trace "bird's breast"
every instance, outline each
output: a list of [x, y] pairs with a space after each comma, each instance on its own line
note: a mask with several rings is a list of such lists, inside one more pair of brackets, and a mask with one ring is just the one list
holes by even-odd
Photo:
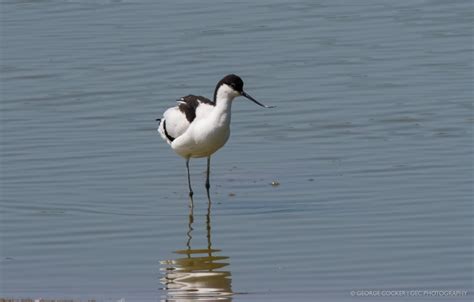
[[209, 125], [209, 122], [205, 121], [195, 126], [194, 132], [194, 136], [196, 144], [211, 145], [220, 145], [219, 148], [226, 142], [229, 137], [230, 133], [230, 129], [229, 125], [221, 124], [223, 125], [217, 125], [215, 124]]
[[222, 123], [217, 120], [210, 118], [200, 121], [195, 124], [192, 130], [192, 134], [194, 143], [193, 147], [194, 151], [193, 157], [206, 156], [211, 154], [215, 152], [223, 146], [227, 141], [230, 135], [230, 125], [226, 122]]

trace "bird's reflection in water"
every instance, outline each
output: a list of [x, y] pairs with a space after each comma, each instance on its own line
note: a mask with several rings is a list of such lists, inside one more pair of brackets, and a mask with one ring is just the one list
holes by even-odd
[[229, 265], [228, 261], [228, 257], [217, 255], [222, 250], [212, 248], [211, 239], [211, 202], [208, 195], [208, 208], [206, 217], [207, 239], [207, 248], [192, 249], [192, 236], [194, 217], [194, 208], [192, 199], [191, 203], [189, 216], [186, 249], [173, 252], [179, 255], [177, 259], [160, 261], [162, 270], [164, 276], [160, 280], [167, 292], [166, 301], [232, 301], [231, 276], [231, 272], [221, 269]]

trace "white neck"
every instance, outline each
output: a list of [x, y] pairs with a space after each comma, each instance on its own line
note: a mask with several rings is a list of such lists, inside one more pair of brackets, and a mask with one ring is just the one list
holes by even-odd
[[214, 109], [214, 113], [221, 123], [230, 124], [231, 114], [231, 110], [232, 102], [235, 97], [239, 95], [236, 91], [229, 86], [225, 84], [218, 88], [216, 96], [216, 104]]
[[239, 95], [240, 94], [226, 84], [222, 84], [218, 89], [216, 95], [216, 105], [220, 104], [218, 103], [221, 102], [232, 102], [232, 101], [235, 97]]

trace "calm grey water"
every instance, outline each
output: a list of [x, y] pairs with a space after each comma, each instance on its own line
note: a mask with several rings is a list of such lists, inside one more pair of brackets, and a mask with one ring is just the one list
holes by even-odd
[[[196, 299], [232, 301], [471, 301], [473, 292], [472, 188], [473, 180], [473, 22], [471, 1], [190, 1], [1, 1], [1, 143], [0, 298], [45, 298], [108, 301], [192, 301]], [[263, 103], [278, 106], [268, 111], [240, 98], [233, 105], [232, 134], [228, 144], [212, 158], [211, 207], [204, 192], [205, 160], [193, 160], [191, 165], [195, 196], [193, 210], [188, 207], [185, 163], [157, 136], [155, 119], [179, 97], [190, 93], [211, 96], [216, 82], [227, 73], [236, 73], [244, 79], [247, 91]], [[437, 296], [408, 294], [418, 290], [465, 290], [468, 296]], [[369, 290], [390, 291], [396, 296], [367, 296]]]

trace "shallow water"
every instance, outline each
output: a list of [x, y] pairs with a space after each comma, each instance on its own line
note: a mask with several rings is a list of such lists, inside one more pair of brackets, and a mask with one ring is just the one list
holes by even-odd
[[[1, 1], [1, 177], [0, 298], [62, 298], [104, 301], [188, 301], [194, 299], [240, 301], [388, 300], [392, 301], [433, 300], [427, 293], [410, 297], [409, 290], [466, 290], [470, 295], [437, 297], [435, 301], [472, 300], [472, 190], [473, 176], [472, 3], [468, 1], [360, 1], [356, 2], [316, 1], [203, 2], [101, 1]], [[205, 160], [192, 160], [194, 208], [188, 208], [185, 162], [173, 153], [157, 134], [154, 120], [181, 95], [192, 93], [211, 96], [216, 82], [229, 72], [243, 77], [246, 90], [261, 102], [278, 107], [266, 110], [239, 98], [233, 106], [232, 134], [228, 144], [212, 158], [211, 208], [204, 189]], [[368, 297], [362, 290], [406, 291], [405, 295]]]

